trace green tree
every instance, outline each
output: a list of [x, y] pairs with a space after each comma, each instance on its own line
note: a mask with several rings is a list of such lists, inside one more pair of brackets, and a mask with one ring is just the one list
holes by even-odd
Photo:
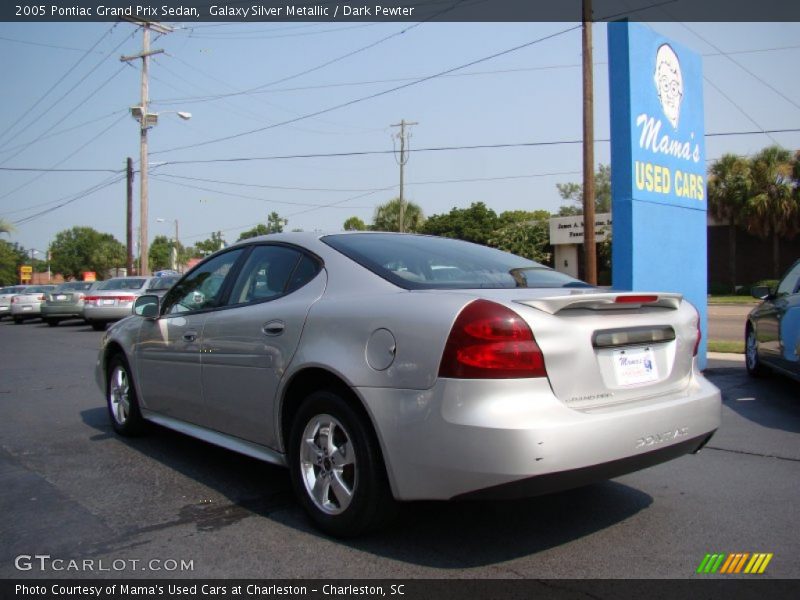
[[428, 234], [454, 238], [486, 245], [492, 235], [498, 228], [500, 223], [496, 213], [482, 202], [477, 202], [465, 209], [453, 208], [449, 213], [430, 216], [419, 231]]
[[[161, 235], [156, 237], [150, 245], [149, 250], [149, 261], [151, 270], [156, 271], [164, 269], [171, 269], [173, 264], [172, 259], [174, 250], [176, 246], [174, 240], [170, 239], [167, 236]], [[192, 254], [178, 242], [177, 247], [177, 267], [184, 263]]]
[[0, 219], [0, 234], [6, 234], [11, 235], [9, 234], [15, 231], [14, 226], [9, 222], [4, 219]]
[[510, 222], [492, 233], [487, 245], [542, 263], [550, 263], [552, 255], [549, 250], [549, 226], [546, 218]]
[[746, 215], [748, 200], [751, 194], [751, 183], [750, 165], [747, 160], [733, 154], [725, 154], [710, 166], [709, 170], [707, 190], [709, 211], [714, 218], [726, 223], [729, 228], [729, 261], [728, 265], [729, 277], [729, 288], [731, 292], [736, 292], [736, 231], [743, 223]]
[[752, 180], [752, 188], [747, 210], [747, 226], [749, 230], [764, 239], [770, 238], [772, 242], [772, 276], [776, 279], [780, 277], [780, 239], [794, 237], [800, 227], [800, 205], [793, 178], [794, 165], [789, 151], [777, 146], [773, 146], [764, 149], [751, 159], [750, 168]]
[[212, 232], [211, 237], [197, 243], [194, 247], [194, 252], [192, 257], [196, 258], [205, 256], [213, 253], [223, 248], [227, 245], [221, 233], [222, 232]]
[[19, 267], [25, 263], [27, 259], [27, 252], [16, 243], [10, 243], [4, 240], [0, 240], [0, 286], [15, 285], [19, 280]]
[[237, 241], [239, 241], [268, 234], [269, 232], [267, 225], [260, 223], [254, 227], [241, 233]]
[[239, 236], [239, 241], [263, 235], [283, 232], [283, 227], [288, 224], [288, 220], [283, 218], [276, 212], [272, 211], [268, 216], [266, 224], [260, 223], [251, 229], [244, 232]]
[[76, 226], [69, 230], [59, 232], [51, 245], [51, 263], [53, 271], [62, 273], [67, 278], [79, 279], [83, 271], [92, 271], [97, 273], [100, 278], [105, 277], [110, 269], [124, 265], [126, 261], [126, 248], [110, 234], [98, 232], [92, 228]]
[[[611, 170], [610, 165], [600, 164], [594, 175], [595, 197], [595, 211], [597, 214], [602, 213], [607, 213], [611, 211]], [[556, 186], [562, 199], [570, 201], [572, 205], [562, 206], [559, 212], [559, 216], [571, 216], [583, 214], [583, 185], [572, 182], [567, 183], [557, 183]]]
[[[373, 219], [372, 229], [379, 231], [399, 231], [400, 215], [400, 202], [399, 198], [395, 198], [377, 207]], [[404, 228], [405, 232], [415, 232], [420, 231], [425, 219], [423, 212], [420, 206], [412, 202], [404, 201], [404, 210], [403, 214]]]
[[343, 230], [348, 231], [364, 231], [367, 229], [367, 225], [359, 218], [354, 215], [346, 220], [343, 225]]

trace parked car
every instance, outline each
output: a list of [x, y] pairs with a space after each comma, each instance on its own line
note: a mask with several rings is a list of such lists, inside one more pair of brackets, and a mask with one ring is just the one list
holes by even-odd
[[556, 491], [623, 474], [699, 450], [721, 424], [721, 392], [698, 371], [696, 357], [700, 336], [698, 311], [676, 293], [602, 291], [532, 261], [493, 249], [451, 239], [405, 234], [351, 232], [339, 234], [286, 233], [246, 240], [212, 255], [190, 271], [161, 299], [149, 294], [136, 299], [133, 315], [112, 326], [104, 337], [95, 370], [114, 429], [122, 435], [138, 434], [148, 420], [218, 445], [289, 468], [292, 484], [301, 504], [318, 527], [332, 535], [353, 536], [380, 525], [391, 515], [396, 500], [521, 497]]
[[753, 296], [763, 301], [750, 312], [746, 325], [745, 338], [747, 372], [754, 376], [759, 376], [768, 371], [775, 371], [800, 381], [800, 259], [787, 272], [774, 290], [763, 287], [755, 287], [752, 291]]
[[101, 331], [105, 329], [108, 323], [119, 320], [131, 314], [132, 307], [136, 298], [144, 293], [151, 281], [150, 277], [119, 277], [106, 280], [93, 289], [84, 299], [83, 317], [91, 326], [94, 330]]
[[152, 294], [162, 298], [173, 284], [174, 285], [180, 278], [180, 274], [175, 275], [158, 275], [153, 278], [145, 292], [145, 294]]
[[50, 326], [57, 326], [61, 321], [71, 319], [83, 319], [84, 300], [87, 293], [99, 284], [95, 282], [74, 281], [61, 284], [45, 296], [45, 300], [41, 306], [42, 319]]
[[10, 315], [11, 298], [15, 295], [19, 293], [27, 287], [26, 285], [14, 285], [0, 288], [0, 320], [7, 315]]
[[41, 305], [45, 298], [45, 294], [55, 288], [55, 285], [32, 285], [26, 287], [17, 294], [11, 297], [10, 313], [15, 324], [21, 324], [26, 320], [41, 317]]

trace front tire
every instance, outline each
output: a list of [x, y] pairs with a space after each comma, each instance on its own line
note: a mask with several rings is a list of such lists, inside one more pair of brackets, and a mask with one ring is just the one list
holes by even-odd
[[336, 537], [354, 537], [381, 526], [393, 515], [396, 504], [390, 490], [382, 456], [369, 421], [337, 393], [329, 391], [319, 391], [311, 394], [303, 401], [293, 422], [289, 442], [289, 464], [293, 488], [301, 504], [316, 526], [326, 533]]
[[746, 333], [745, 348], [746, 368], [749, 375], [753, 377], [760, 377], [765, 374], [765, 370], [758, 356], [758, 347], [757, 338], [753, 325], [748, 325]]
[[116, 432], [124, 436], [134, 436], [140, 434], [144, 428], [144, 420], [141, 415], [135, 388], [128, 364], [122, 356], [118, 355], [112, 358], [109, 364], [107, 373], [106, 392], [107, 406], [112, 426]]

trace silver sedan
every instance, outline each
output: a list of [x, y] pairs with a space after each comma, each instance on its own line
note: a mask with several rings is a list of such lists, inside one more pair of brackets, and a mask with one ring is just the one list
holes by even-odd
[[288, 467], [295, 492], [313, 522], [328, 534], [352, 537], [386, 522], [399, 500], [520, 497], [556, 491], [623, 474], [699, 450], [721, 423], [721, 393], [698, 372], [696, 354], [700, 339], [697, 311], [678, 294], [601, 291], [529, 260], [481, 246], [450, 239], [389, 233], [292, 234], [256, 237], [216, 253], [189, 272], [161, 299], [146, 294], [136, 301], [133, 315], [112, 326], [103, 339], [96, 371], [114, 429], [122, 435], [138, 434], [147, 420], [245, 454]]

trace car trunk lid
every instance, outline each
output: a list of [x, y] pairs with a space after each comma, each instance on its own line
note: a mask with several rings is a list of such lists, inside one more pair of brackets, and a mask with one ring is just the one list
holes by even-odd
[[590, 293], [580, 292], [514, 300], [517, 310], [528, 322], [543, 353], [549, 379], [555, 395], [570, 407], [586, 409], [660, 396], [686, 387], [693, 368], [693, 352], [698, 333], [696, 311], [677, 294], [659, 293]]

